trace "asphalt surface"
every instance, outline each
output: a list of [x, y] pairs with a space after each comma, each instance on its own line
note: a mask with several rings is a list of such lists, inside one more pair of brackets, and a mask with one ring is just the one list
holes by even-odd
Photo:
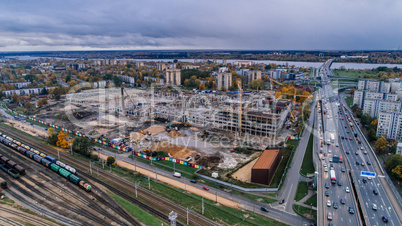
[[[401, 221], [393, 208], [402, 208], [398, 205], [393, 206], [389, 196], [383, 186], [378, 177], [383, 175], [378, 175], [374, 178], [366, 178], [361, 176], [362, 171], [374, 172], [378, 171], [374, 167], [377, 165], [372, 163], [376, 161], [369, 150], [369, 145], [362, 136], [356, 129], [357, 123], [351, 114], [346, 111], [342, 105], [346, 105], [345, 100], [338, 100], [338, 95], [332, 89], [330, 83], [324, 86], [327, 96], [332, 100], [332, 121], [336, 123], [328, 123], [328, 129], [332, 131], [333, 127], [339, 135], [337, 138], [341, 137], [340, 144], [343, 148], [345, 155], [343, 155], [345, 163], [346, 159], [349, 163], [351, 172], [356, 180], [354, 183], [357, 190], [358, 197], [362, 206], [363, 217], [369, 225], [401, 225]], [[346, 223], [337, 219], [345, 217], [350, 213], [341, 212], [340, 214], [334, 214], [332, 221], [333, 225], [353, 225], [353, 218], [351, 224], [346, 218]], [[323, 74], [322, 80], [327, 79], [326, 75], [331, 73], [327, 68]], [[356, 203], [348, 203], [350, 197], [346, 199], [345, 206], [352, 205], [356, 206]], [[335, 191], [336, 198], [340, 197], [343, 193]], [[338, 171], [334, 164], [336, 171], [336, 175], [347, 175]], [[385, 216], [388, 218], [388, 223], [383, 222], [382, 217]], [[346, 178], [341, 176], [339, 179], [346, 183]], [[340, 111], [336, 105], [340, 102], [341, 106]], [[373, 208], [373, 203], [378, 207], [375, 211]], [[375, 189], [379, 194], [373, 194]], [[357, 137], [354, 136], [354, 132], [357, 132]], [[346, 116], [349, 115], [350, 123]], [[362, 182], [365, 178], [366, 183]], [[356, 212], [353, 217], [356, 218]], [[354, 211], [357, 212], [357, 207]], [[330, 194], [330, 197], [334, 195]], [[360, 140], [361, 144], [358, 143]]]
[[[323, 203], [323, 207], [324, 225], [331, 223], [334, 225], [359, 225], [360, 221], [357, 213], [357, 208], [354, 194], [352, 191], [352, 185], [347, 172], [348, 167], [345, 162], [337, 163], [330, 161], [334, 156], [340, 156], [344, 157], [341, 147], [338, 127], [335, 125], [338, 121], [337, 108], [337, 102], [333, 95], [331, 94], [330, 85], [323, 85], [323, 87], [320, 91], [323, 103], [323, 107], [322, 111], [326, 111], [326, 114], [321, 114], [325, 130], [321, 130], [320, 136], [322, 136], [323, 147], [321, 149], [323, 153], [321, 155], [320, 153], [322, 168], [327, 167], [327, 172], [324, 171], [322, 189], [324, 194], [322, 195]], [[333, 165], [333, 169], [335, 172], [337, 183], [341, 181], [341, 185], [337, 184], [332, 184], [330, 176], [331, 164]], [[354, 210], [356, 214], [350, 214], [349, 209], [351, 206]], [[332, 216], [332, 220], [327, 219], [329, 212]], [[331, 141], [330, 134], [334, 135], [334, 141]], [[340, 199], [345, 199], [345, 204], [341, 204]], [[328, 189], [323, 185], [328, 182], [329, 187]], [[339, 206], [336, 210], [334, 207], [334, 202]], [[345, 168], [344, 172], [342, 172], [342, 168]], [[346, 192], [347, 187], [350, 192]], [[324, 193], [328, 191], [328, 196]], [[330, 142], [328, 146], [328, 138]], [[321, 160], [323, 156], [325, 160]]]

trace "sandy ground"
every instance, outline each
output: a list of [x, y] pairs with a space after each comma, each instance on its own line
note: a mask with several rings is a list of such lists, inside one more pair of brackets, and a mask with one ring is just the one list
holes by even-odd
[[[193, 193], [208, 199], [211, 200], [215, 201], [216, 200], [216, 196], [212, 193], [192, 186], [188, 184], [185, 184], [179, 181], [160, 175], [158, 175], [158, 180], [168, 184], [175, 187], [182, 189], [186, 186], [187, 192]], [[217, 202], [223, 205], [233, 208], [239, 208], [240, 204], [240, 203], [230, 200], [220, 196], [217, 196]], [[148, 175], [152, 178], [156, 179], [156, 175], [155, 172], [144, 169], [137, 166], [136, 168], [138, 172], [139, 172], [144, 175]], [[135, 169], [134, 165], [131, 164], [124, 161], [120, 160], [117, 159], [116, 161], [119, 166], [127, 168], [131, 170]], [[100, 153], [100, 157], [106, 161], [106, 160], [108, 156]]]
[[130, 133], [130, 139], [133, 139], [141, 141], [145, 139], [145, 135], [138, 132], [133, 132], [135, 133]]
[[251, 177], [251, 170], [255, 163], [258, 159], [257, 157], [256, 159], [252, 161], [232, 174], [232, 177], [237, 179], [241, 181], [248, 182], [250, 181]]
[[[18, 122], [19, 121], [9, 120], [9, 121], [5, 123], [11, 126], [11, 122], [12, 123], [14, 124], [14, 128], [21, 130], [33, 136], [39, 136], [37, 135], [44, 137], [48, 137], [48, 136], [47, 132], [42, 131], [35, 128], [24, 123]], [[21, 128], [22, 127], [24, 128]], [[32, 132], [33, 131], [35, 132]]]
[[152, 134], [150, 135], [156, 135], [160, 133], [165, 131], [165, 126], [155, 125], [153, 125], [144, 130], [144, 131], [148, 131]]

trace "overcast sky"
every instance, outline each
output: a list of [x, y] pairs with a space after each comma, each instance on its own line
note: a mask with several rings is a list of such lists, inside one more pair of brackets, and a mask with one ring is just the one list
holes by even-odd
[[63, 1], [53, 0], [46, 1], [36, 0], [1, 0], [0, 5], [0, 51], [72, 50], [133, 49], [226, 49], [269, 50], [395, 50], [402, 45], [402, 0], [245, 0], [241, 1], [231, 0], [147, 0], [140, 1], [128, 0], [67, 0]]

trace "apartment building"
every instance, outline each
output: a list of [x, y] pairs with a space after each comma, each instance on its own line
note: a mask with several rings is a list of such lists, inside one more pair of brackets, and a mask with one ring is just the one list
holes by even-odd
[[181, 70], [179, 69], [166, 69], [166, 83], [169, 84], [176, 86], [180, 86], [181, 84]]
[[354, 104], [356, 104], [361, 110], [364, 106], [364, 104], [365, 100], [372, 99], [396, 101], [398, 100], [398, 95], [395, 93], [387, 93], [375, 92], [363, 90], [356, 90], [354, 94], [353, 103]]
[[218, 73], [216, 76], [216, 80], [217, 88], [218, 90], [222, 90], [223, 87], [226, 91], [227, 90], [232, 86], [232, 74], [230, 73], [224, 72], [226, 73]]
[[402, 155], [402, 143], [398, 143], [397, 145], [396, 154], [401, 155]]
[[161, 71], [166, 70], [166, 63], [157, 63], [156, 68], [157, 70]]
[[387, 82], [382, 81], [364, 80], [360, 80], [358, 83], [358, 90], [366, 90], [374, 92], [390, 93], [391, 84]]
[[246, 72], [247, 78], [247, 82], [250, 83], [254, 80], [260, 79], [260, 80], [262, 79], [261, 72], [262, 71], [256, 70], [251, 70]]
[[397, 140], [401, 140], [402, 138], [402, 113], [400, 112], [379, 112], [378, 116], [377, 137], [379, 137], [383, 136], [387, 139]]
[[396, 101], [385, 100], [373, 99], [368, 99], [364, 101], [363, 112], [369, 114], [374, 117], [377, 117], [379, 112], [401, 112], [402, 102]]
[[117, 75], [122, 81], [128, 84], [134, 84], [135, 82], [135, 78], [123, 75]]

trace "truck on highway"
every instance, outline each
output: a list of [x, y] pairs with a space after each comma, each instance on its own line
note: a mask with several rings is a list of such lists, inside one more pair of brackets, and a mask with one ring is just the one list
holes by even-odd
[[331, 138], [331, 142], [334, 143], [335, 141], [335, 134], [333, 133], [331, 133], [330, 138]]
[[331, 183], [334, 184], [336, 183], [336, 178], [335, 171], [334, 170], [330, 170], [330, 173]]

